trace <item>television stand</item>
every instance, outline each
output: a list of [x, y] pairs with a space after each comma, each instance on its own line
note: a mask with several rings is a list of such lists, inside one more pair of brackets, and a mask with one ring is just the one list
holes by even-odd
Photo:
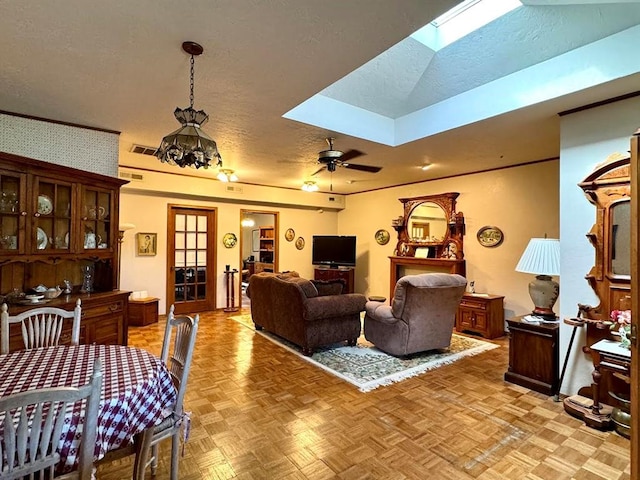
[[355, 268], [351, 267], [328, 268], [324, 267], [314, 267], [314, 280], [328, 280], [341, 279], [346, 282], [345, 293], [354, 293], [355, 280], [354, 276]]

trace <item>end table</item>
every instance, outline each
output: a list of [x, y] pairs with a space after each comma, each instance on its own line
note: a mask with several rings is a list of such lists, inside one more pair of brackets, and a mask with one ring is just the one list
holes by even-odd
[[134, 326], [143, 326], [158, 322], [158, 305], [159, 299], [154, 297], [146, 297], [148, 298], [134, 299], [129, 299], [129, 325]]

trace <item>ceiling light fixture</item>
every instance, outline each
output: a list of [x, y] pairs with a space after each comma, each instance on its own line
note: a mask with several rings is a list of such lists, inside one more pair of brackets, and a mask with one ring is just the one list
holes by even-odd
[[309, 192], [313, 192], [318, 191], [319, 187], [315, 181], [305, 181], [301, 188], [305, 191]]
[[430, 168], [432, 164], [428, 163], [426, 164], [425, 164], [420, 167], [421, 169], [421, 170], [425, 171], [429, 169]]
[[238, 178], [234, 171], [230, 169], [220, 169], [220, 170], [217, 175], [218, 180], [219, 180], [223, 182], [234, 182], [238, 181]]
[[156, 153], [161, 162], [179, 166], [183, 168], [187, 166], [194, 168], [209, 168], [213, 160], [216, 166], [222, 167], [222, 160], [217, 148], [216, 142], [200, 129], [208, 121], [209, 117], [202, 109], [197, 111], [193, 108], [194, 98], [194, 57], [203, 53], [203, 47], [194, 42], [187, 41], [182, 44], [182, 50], [191, 55], [190, 64], [190, 106], [184, 109], [176, 108], [173, 115], [181, 123], [182, 127], [164, 137]]

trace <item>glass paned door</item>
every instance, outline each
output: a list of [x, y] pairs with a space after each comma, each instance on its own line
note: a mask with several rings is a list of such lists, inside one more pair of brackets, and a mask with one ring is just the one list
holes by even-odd
[[215, 209], [190, 208], [170, 206], [168, 232], [168, 287], [167, 296], [168, 302], [167, 311], [171, 304], [175, 304], [175, 313], [190, 313], [215, 309]]

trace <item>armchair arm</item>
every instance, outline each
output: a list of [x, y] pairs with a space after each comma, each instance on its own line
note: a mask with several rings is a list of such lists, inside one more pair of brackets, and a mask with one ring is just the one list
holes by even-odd
[[311, 321], [357, 313], [365, 310], [366, 298], [363, 294], [354, 293], [352, 294], [332, 295], [315, 297], [306, 299], [303, 304], [304, 312], [304, 317], [306, 321]]
[[373, 319], [382, 323], [392, 324], [398, 321], [399, 319], [395, 317], [392, 312], [392, 307], [380, 302], [370, 301], [366, 303], [366, 314]]

